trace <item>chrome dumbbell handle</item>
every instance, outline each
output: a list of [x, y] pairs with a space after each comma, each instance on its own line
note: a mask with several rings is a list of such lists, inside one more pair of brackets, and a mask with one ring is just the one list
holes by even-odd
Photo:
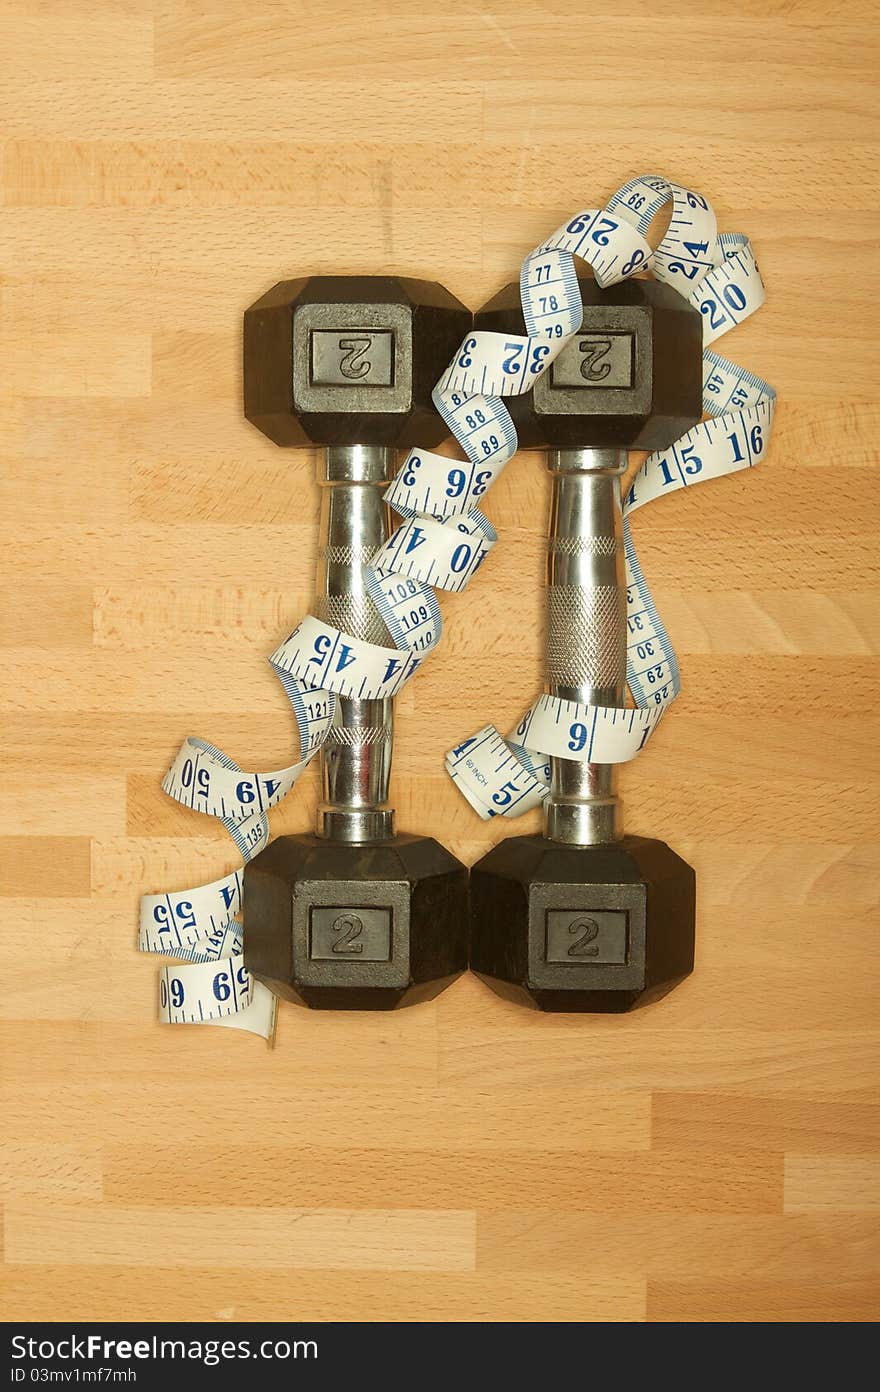
[[[367, 590], [364, 572], [368, 562], [388, 536], [388, 511], [382, 496], [394, 466], [393, 450], [377, 446], [329, 447], [321, 453], [318, 465], [322, 496], [315, 616], [358, 638], [384, 646], [394, 646]], [[394, 813], [388, 802], [393, 740], [393, 700], [339, 698], [333, 725], [321, 750], [323, 798], [317, 813], [317, 834], [333, 840], [353, 843], [386, 840], [394, 835]]]
[[[547, 559], [547, 684], [551, 695], [601, 706], [623, 706], [626, 687], [626, 591], [620, 480], [628, 459], [626, 451], [575, 449], [549, 452], [548, 465], [553, 479]], [[622, 808], [617, 793], [617, 766], [551, 759], [551, 790], [545, 806], [545, 834], [550, 840], [587, 846], [616, 840], [622, 835]]]

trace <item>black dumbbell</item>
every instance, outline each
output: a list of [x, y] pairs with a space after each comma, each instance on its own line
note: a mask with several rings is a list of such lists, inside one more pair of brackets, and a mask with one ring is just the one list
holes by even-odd
[[[471, 322], [470, 312], [437, 283], [392, 277], [314, 277], [279, 284], [246, 311], [244, 337], [245, 414], [279, 445], [324, 445], [319, 472], [323, 497], [315, 616], [346, 634], [387, 648], [394, 645], [366, 587], [365, 566], [388, 536], [388, 517], [382, 494], [393, 468], [395, 448], [436, 445], [447, 432], [431, 401], [431, 391]], [[248, 968], [275, 991], [289, 999], [317, 1008], [388, 1009], [433, 997], [467, 966], [467, 871], [447, 850], [429, 837], [394, 834], [394, 814], [387, 801], [393, 737], [392, 700], [338, 697], [334, 722], [321, 752], [324, 797], [315, 834], [277, 837], [245, 867], [244, 879], [244, 952]]]
[[[552, 479], [552, 509], [548, 541], [547, 690], [564, 699], [604, 706], [623, 706], [626, 683], [626, 593], [620, 485], [629, 450], [665, 448], [701, 418], [702, 317], [673, 290], [658, 281], [629, 281], [603, 291], [587, 276], [578, 277], [585, 309], [582, 326], [529, 396], [509, 399], [522, 446], [546, 448]], [[472, 968], [499, 993], [553, 1011], [620, 1011], [660, 998], [693, 969], [695, 874], [664, 842], [624, 834], [614, 766], [553, 757], [544, 835], [503, 840], [471, 869]], [[475, 327], [516, 335], [525, 332], [518, 285], [509, 285], [475, 316]]]

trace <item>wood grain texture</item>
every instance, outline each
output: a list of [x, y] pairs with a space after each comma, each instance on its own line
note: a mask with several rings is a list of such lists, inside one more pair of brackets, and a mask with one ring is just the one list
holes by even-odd
[[[874, 1320], [880, 1270], [880, 948], [880, 760], [876, 321], [869, 285], [880, 207], [877, 6], [854, 0], [831, 16], [824, 0], [742, 0], [733, 15], [689, 0], [539, 0], [351, 3], [347, 0], [0, 0], [0, 413], [3, 712], [2, 866], [4, 1315], [11, 1319]], [[504, 1004], [468, 977], [431, 1004], [390, 1017], [334, 1017], [282, 1009], [276, 1050], [232, 1032], [160, 1027], [155, 1021], [155, 966], [133, 951], [138, 893], [215, 878], [237, 862], [223, 831], [163, 799], [157, 783], [181, 737], [198, 732], [253, 768], [290, 757], [290, 714], [264, 657], [311, 600], [318, 506], [310, 456], [278, 451], [242, 420], [239, 373], [241, 310], [277, 279], [312, 270], [434, 276], [475, 306], [517, 273], [522, 255], [563, 218], [645, 169], [667, 173], [709, 194], [725, 229], [751, 233], [769, 289], [768, 305], [722, 348], [776, 384], [782, 399], [771, 457], [759, 469], [680, 496], [634, 519], [640, 556], [681, 658], [685, 688], [678, 706], [624, 780], [630, 827], [669, 839], [699, 872], [699, 953], [696, 974], [661, 1005], [627, 1019], [543, 1018]], [[538, 456], [520, 455], [489, 501], [502, 543], [468, 594], [445, 599], [446, 642], [399, 701], [394, 793], [403, 827], [436, 835], [469, 862], [509, 828], [478, 823], [441, 773], [444, 749], [488, 719], [506, 728], [540, 685], [542, 540], [547, 491]], [[272, 820], [277, 832], [310, 825], [317, 781], [310, 774]]]

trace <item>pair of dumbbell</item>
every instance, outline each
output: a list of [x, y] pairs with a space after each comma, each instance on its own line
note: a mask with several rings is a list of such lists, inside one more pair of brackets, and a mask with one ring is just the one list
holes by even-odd
[[[618, 1011], [662, 996], [693, 967], [694, 873], [664, 842], [623, 835], [615, 767], [554, 757], [544, 834], [501, 841], [470, 872], [434, 839], [396, 833], [389, 801], [393, 701], [344, 696], [321, 752], [323, 791], [315, 835], [279, 836], [244, 869], [244, 943], [247, 966], [278, 994], [316, 1008], [385, 1009], [432, 998], [469, 965], [495, 989], [548, 1010]], [[431, 391], [471, 326], [520, 335], [525, 329], [517, 284], [507, 287], [475, 316], [437, 283], [389, 277], [316, 277], [280, 283], [246, 311], [244, 341], [245, 415], [279, 446], [323, 445], [320, 473], [323, 494], [316, 616], [352, 637], [387, 646], [390, 639], [367, 586], [366, 567], [389, 533], [382, 493], [393, 472], [395, 449], [436, 446], [447, 432], [431, 401]], [[548, 684], [554, 695], [599, 706], [622, 706], [625, 689], [627, 626], [620, 481], [629, 449], [664, 448], [701, 417], [701, 317], [672, 290], [657, 281], [629, 281], [605, 291], [583, 276], [584, 324], [528, 396], [508, 401], [522, 446], [549, 449], [553, 502], [548, 544]]]

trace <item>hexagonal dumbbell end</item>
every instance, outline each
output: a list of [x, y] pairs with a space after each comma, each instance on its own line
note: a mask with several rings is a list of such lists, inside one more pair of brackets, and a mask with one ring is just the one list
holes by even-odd
[[277, 444], [286, 446], [368, 444], [405, 449], [416, 444], [428, 448], [444, 439], [447, 429], [431, 402], [432, 390], [472, 322], [464, 306], [436, 282], [389, 276], [314, 276], [280, 283], [251, 306], [244, 314], [244, 392], [246, 417]]
[[432, 838], [402, 835], [386, 842], [358, 845], [337, 843], [314, 835], [279, 836], [244, 869], [247, 966], [279, 995], [317, 1009], [391, 1009], [428, 1000], [444, 989], [467, 965], [467, 870]]
[[[522, 447], [646, 449], [664, 448], [701, 418], [702, 372], [702, 318], [674, 289], [656, 280], [630, 280], [602, 290], [590, 276], [578, 276], [584, 308], [583, 325], [528, 395], [506, 398]], [[518, 284], [512, 282], [475, 315], [474, 328], [519, 334], [525, 332]]]
[[661, 841], [630, 836], [606, 845], [578, 846], [559, 844], [534, 836], [502, 840], [472, 869], [470, 883], [472, 918], [471, 967], [499, 994], [546, 1011], [621, 1012], [659, 999], [693, 970], [695, 874], [690, 866]]

